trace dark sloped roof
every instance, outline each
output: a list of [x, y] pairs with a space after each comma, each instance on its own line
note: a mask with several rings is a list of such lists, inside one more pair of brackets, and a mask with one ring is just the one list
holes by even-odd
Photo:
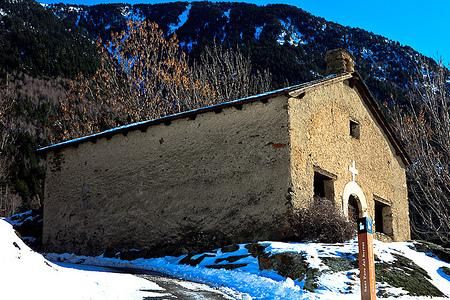
[[358, 73], [346, 73], [337, 75], [335, 74], [316, 80], [301, 84], [284, 88], [244, 98], [183, 112], [166, 116], [156, 119], [143, 121], [117, 127], [87, 136], [69, 140], [36, 149], [38, 153], [43, 154], [49, 151], [56, 151], [69, 146], [75, 146], [88, 141], [93, 141], [104, 137], [108, 138], [120, 133], [124, 134], [130, 131], [137, 130], [144, 130], [149, 127], [155, 125], [164, 124], [168, 125], [172, 120], [187, 118], [195, 118], [196, 115], [212, 111], [216, 112], [229, 107], [239, 107], [245, 104], [260, 101], [266, 101], [271, 98], [282, 95], [290, 96], [296, 96], [301, 95], [303, 91], [326, 84], [330, 84], [334, 82], [348, 80], [350, 85], [357, 88], [363, 98], [374, 116], [385, 132], [396, 151], [396, 154], [400, 156], [405, 164], [409, 164], [410, 160], [400, 143], [396, 138], [391, 128], [387, 123], [381, 113], [374, 98]]

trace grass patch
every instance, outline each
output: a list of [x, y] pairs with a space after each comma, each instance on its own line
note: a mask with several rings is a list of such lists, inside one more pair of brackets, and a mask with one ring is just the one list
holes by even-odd
[[269, 269], [273, 270], [283, 277], [288, 277], [294, 280], [304, 281], [304, 289], [313, 292], [318, 286], [318, 279], [322, 273], [318, 269], [310, 268], [304, 253], [293, 253], [288, 252], [284, 253], [280, 253], [269, 256], [267, 255], [263, 255], [257, 256], [260, 270]]
[[350, 258], [336, 257], [321, 257], [322, 262], [327, 266], [328, 266], [331, 272], [338, 272], [347, 271], [358, 268], [358, 264], [357, 261]]
[[394, 287], [401, 288], [406, 291], [412, 296], [424, 296], [441, 297], [446, 296], [429, 281], [430, 277], [426, 271], [418, 266], [411, 260], [405, 257], [399, 255], [393, 254], [396, 260], [390, 263], [376, 263], [376, 282], [384, 282]]
[[317, 269], [315, 268], [309, 268], [306, 273], [305, 276], [305, 280], [304, 289], [308, 291], [313, 292], [318, 288], [318, 280], [322, 273]]

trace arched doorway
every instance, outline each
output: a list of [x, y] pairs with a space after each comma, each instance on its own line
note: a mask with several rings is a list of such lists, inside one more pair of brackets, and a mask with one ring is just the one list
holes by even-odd
[[346, 184], [344, 188], [343, 196], [342, 201], [343, 201], [342, 206], [344, 215], [349, 219], [359, 218], [364, 217], [368, 215], [368, 209], [366, 199], [364, 194], [361, 188], [355, 181], [351, 181]]

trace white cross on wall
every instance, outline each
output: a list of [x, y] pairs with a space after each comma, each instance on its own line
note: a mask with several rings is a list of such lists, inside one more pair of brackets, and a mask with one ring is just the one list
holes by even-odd
[[356, 181], [356, 175], [358, 175], [358, 170], [356, 169], [356, 165], [354, 159], [351, 166], [349, 166], [349, 170], [352, 174], [352, 181]]

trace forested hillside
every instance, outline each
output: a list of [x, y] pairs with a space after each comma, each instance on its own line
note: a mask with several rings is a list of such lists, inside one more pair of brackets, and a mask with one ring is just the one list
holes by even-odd
[[348, 49], [355, 57], [358, 69], [381, 103], [403, 101], [405, 92], [410, 85], [411, 75], [417, 73], [416, 66], [419, 59], [435, 67], [434, 62], [407, 46], [361, 29], [343, 26], [312, 15], [297, 7], [285, 5], [275, 5], [259, 6], [243, 3], [176, 2], [164, 4], [141, 4], [137, 5], [113, 4], [91, 6], [59, 5], [44, 6], [74, 29], [81, 30], [93, 38], [102, 37], [105, 41], [109, 38], [110, 32], [124, 30], [128, 19], [146, 19], [158, 23], [167, 35], [176, 34], [183, 49], [189, 52], [195, 58], [204, 46], [215, 41], [231, 46], [240, 45], [250, 54], [255, 67], [259, 69], [269, 69], [273, 76], [274, 87], [308, 81], [323, 75], [325, 67], [324, 54], [327, 50], [342, 47]]
[[33, 1], [26, 0], [24, 1], [3, 1], [0, 5], [0, 65], [3, 72], [23, 71], [30, 75], [63, 76], [73, 76], [80, 72], [93, 72], [96, 68], [96, 50], [92, 42], [82, 36], [79, 32], [64, 25], [63, 21], [56, 18], [39, 4]]

